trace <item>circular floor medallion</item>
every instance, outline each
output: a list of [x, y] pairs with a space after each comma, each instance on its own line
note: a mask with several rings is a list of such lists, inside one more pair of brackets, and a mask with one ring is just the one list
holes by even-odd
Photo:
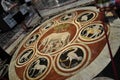
[[42, 26], [42, 30], [46, 30], [50, 28], [54, 25], [54, 22], [52, 21], [50, 21], [46, 23]]
[[33, 56], [34, 58], [35, 51], [32, 49], [27, 49], [22, 52], [21, 53], [18, 57], [16, 63], [17, 68], [18, 66], [22, 66], [26, 64], [28, 64], [26, 63], [30, 61]]
[[29, 39], [27, 40], [25, 44], [27, 47], [32, 45], [33, 44], [38, 40], [39, 36], [39, 34], [33, 34], [35, 35], [31, 35]]
[[76, 15], [76, 13], [74, 12], [69, 12], [71, 13], [67, 13], [61, 16], [60, 18], [60, 22], [70, 21], [74, 20], [74, 19]]
[[104, 29], [102, 24], [98, 23], [93, 23], [95, 24], [90, 24], [82, 28], [79, 33], [79, 37], [81, 41], [88, 42], [93, 42], [100, 39], [105, 38], [103, 37], [104, 35]]
[[79, 44], [75, 44], [71, 45], [63, 50], [63, 52], [57, 56], [55, 60], [56, 64], [55, 63], [56, 67], [55, 68], [56, 72], [60, 73], [62, 75], [67, 74], [65, 75], [70, 75], [75, 73], [76, 72], [80, 70], [84, 67], [86, 66], [86, 64], [90, 63], [88, 62], [87, 62], [90, 58], [91, 53], [89, 48], [85, 45]]
[[98, 15], [96, 12], [92, 11], [85, 11], [81, 13], [80, 13], [77, 18], [76, 21], [77, 22], [81, 23], [85, 23], [85, 25], [87, 21], [88, 22], [95, 20]]
[[25, 72], [26, 78], [27, 79], [32, 79], [30, 80], [37, 79], [42, 79], [49, 73], [50, 69], [51, 62], [50, 64], [51, 61], [48, 61], [50, 60], [46, 57], [41, 57], [36, 59], [32, 62], [31, 63], [27, 68]]

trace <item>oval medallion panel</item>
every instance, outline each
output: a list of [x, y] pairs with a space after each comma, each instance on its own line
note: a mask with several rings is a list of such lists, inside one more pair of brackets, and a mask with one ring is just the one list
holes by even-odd
[[57, 51], [61, 50], [61, 48], [62, 48], [72, 41], [75, 36], [75, 35], [77, 31], [77, 29], [75, 25], [70, 23], [63, 23], [65, 24], [60, 24], [50, 29], [44, 34], [42, 36], [39, 41], [37, 45], [38, 50], [42, 53], [49, 54], [51, 54]]

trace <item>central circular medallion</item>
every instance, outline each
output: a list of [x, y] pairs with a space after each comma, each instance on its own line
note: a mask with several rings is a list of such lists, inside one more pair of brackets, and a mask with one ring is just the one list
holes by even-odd
[[75, 25], [70, 23], [66, 23], [57, 25], [56, 26], [51, 28], [45, 33], [43, 35], [40, 39], [37, 46], [38, 50], [42, 53], [52, 54], [53, 53], [57, 51], [58, 51], [65, 46], [70, 42], [72, 42], [70, 41], [74, 39], [72, 38], [74, 38], [77, 31], [77, 29]]

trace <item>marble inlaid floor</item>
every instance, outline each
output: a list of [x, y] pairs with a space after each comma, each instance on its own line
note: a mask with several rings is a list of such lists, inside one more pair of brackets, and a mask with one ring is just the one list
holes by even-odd
[[[112, 27], [107, 24], [103, 25], [102, 21], [100, 19], [102, 18], [101, 14], [98, 13], [98, 11], [91, 8], [85, 8], [81, 9], [77, 8], [78, 9], [73, 9], [62, 13], [46, 21], [42, 24], [40, 25], [33, 31], [28, 35], [20, 45], [16, 52], [13, 56], [10, 66], [9, 71], [9, 76], [10, 80], [62, 80], [97, 80], [93, 78], [96, 77], [109, 63], [111, 59], [110, 58], [109, 52], [106, 40], [104, 28], [105, 26], [110, 43], [113, 54], [114, 56], [120, 44], [117, 43], [120, 41], [117, 36], [120, 36], [120, 34], [115, 35], [120, 32], [120, 30], [116, 27]], [[106, 78], [106, 76], [104, 76], [105, 80], [109, 79], [110, 80], [110, 78]]]

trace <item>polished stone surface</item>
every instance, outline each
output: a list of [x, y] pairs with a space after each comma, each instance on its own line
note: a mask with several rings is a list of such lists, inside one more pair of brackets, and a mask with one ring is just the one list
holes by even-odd
[[[9, 69], [9, 78], [10, 78], [10, 80], [21, 80], [21, 79], [28, 80], [28, 79], [49, 79], [49, 80], [53, 80], [53, 79], [60, 80], [67, 79], [67, 80], [91, 80], [96, 76], [108, 65], [111, 59], [109, 55], [109, 50], [106, 41], [105, 41], [105, 36], [103, 35], [105, 33], [102, 31], [102, 28], [101, 29], [102, 23], [96, 20], [100, 20], [96, 18], [96, 15], [98, 16], [98, 14], [90, 11], [89, 10], [85, 11], [83, 9], [85, 9], [86, 10], [87, 8], [84, 8], [82, 9], [82, 12], [80, 12], [78, 11], [78, 13], [81, 13], [76, 17], [76, 12], [74, 12], [74, 10], [79, 10], [79, 9], [70, 10], [70, 11], [68, 11], [63, 14], [62, 14], [64, 16], [58, 15], [58, 17], [57, 18], [55, 17], [43, 23], [41, 27], [39, 27], [36, 29], [22, 43], [19, 47], [13, 57]], [[111, 45], [112, 52], [114, 56], [120, 44], [118, 42], [120, 42], [120, 40], [118, 36], [120, 36], [120, 30], [119, 27], [111, 25], [114, 23], [110, 24], [111, 26], [106, 26], [107, 27], [108, 35], [109, 35], [110, 46]], [[96, 27], [96, 30], [99, 29], [98, 32], [100, 32], [99, 35], [90, 35], [86, 33], [87, 32], [87, 30], [90, 30], [91, 28], [94, 28], [93, 26], [95, 25], [100, 26], [98, 28]], [[82, 18], [80, 18], [82, 15], [86, 14], [87, 15], [88, 13], [87, 12], [89, 12], [92, 13], [93, 19], [87, 19], [88, 21], [84, 22], [84, 19], [82, 23], [82, 20], [77, 20]], [[35, 68], [35, 63], [37, 65], [36, 68], [39, 67], [40, 68], [40, 72], [32, 69]], [[61, 40], [66, 40], [67, 42], [65, 44], [64, 41], [63, 42], [59, 42], [60, 38]], [[51, 40], [52, 42], [46, 43], [46, 40]], [[30, 56], [28, 57], [29, 59], [25, 59], [24, 56]], [[70, 38], [68, 38], [69, 39], [69, 41], [67, 41], [67, 37], [70, 35]], [[54, 34], [54, 32], [58, 32], [59, 34]], [[97, 10], [94, 8], [93, 9], [92, 8], [87, 9]], [[48, 25], [44, 25], [49, 22], [49, 21], [50, 23]], [[48, 44], [52, 46], [47, 46], [45, 44]], [[37, 65], [39, 63], [42, 65], [39, 67], [39, 65]], [[52, 28], [49, 29], [49, 26], [52, 26]], [[72, 14], [68, 14], [70, 12], [72, 11]], [[62, 28], [58, 26], [65, 26]], [[60, 32], [62, 31], [63, 34], [61, 35]], [[69, 56], [69, 60], [67, 60], [67, 57]], [[54, 76], [51, 77], [51, 73], [52, 75], [54, 74]], [[72, 22], [74, 19], [76, 20], [74, 22]], [[97, 21], [97, 22], [93, 23], [93, 21]], [[80, 35], [75, 35], [78, 34], [78, 31]], [[39, 34], [37, 33], [39, 29]], [[54, 44], [54, 43], [59, 43], [59, 44]], [[66, 17], [65, 14], [68, 14]], [[85, 26], [83, 28], [80, 27]], [[64, 37], [63, 35], [67, 35]], [[70, 53], [73, 52], [72, 55]], [[44, 68], [42, 67], [41, 66], [44, 66]], [[53, 21], [53, 22], [50, 22], [50, 21]], [[81, 21], [79, 24], [79, 21]], [[42, 26], [45, 26], [45, 27], [42, 27]], [[56, 37], [53, 37], [53, 36], [56, 36]], [[56, 38], [58, 36], [59, 36], [58, 38]], [[61, 38], [64, 37], [64, 39]], [[34, 45], [34, 44], [37, 44], [37, 45]], [[70, 61], [70, 60], [73, 60], [73, 61]], [[59, 16], [61, 16], [60, 18]], [[94, 18], [96, 18], [95, 20]], [[54, 22], [54, 20], [56, 21]], [[69, 23], [70, 21], [71, 23]], [[91, 22], [90, 24], [89, 22]], [[53, 24], [54, 26], [52, 26]], [[66, 28], [64, 28], [66, 26]], [[37, 42], [36, 40], [38, 40]], [[76, 51], [74, 51], [75, 49]], [[28, 53], [28, 55], [26, 55]], [[52, 64], [52, 66], [50, 64]], [[64, 33], [65, 30], [65, 33]], [[42, 68], [43, 68], [43, 71]]]

